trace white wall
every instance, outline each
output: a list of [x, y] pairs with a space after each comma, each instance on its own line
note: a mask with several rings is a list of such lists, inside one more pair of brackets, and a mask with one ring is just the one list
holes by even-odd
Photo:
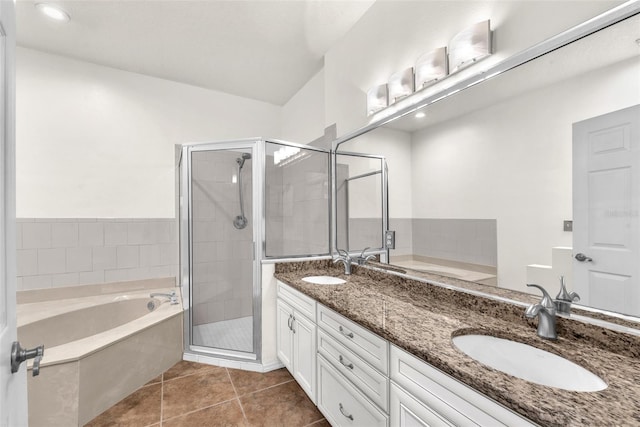
[[[411, 164], [411, 135], [403, 131], [386, 128], [379, 128], [345, 143], [338, 147], [340, 151], [384, 155], [388, 163], [389, 179], [389, 194], [390, 218], [412, 218], [412, 180], [410, 164]], [[366, 208], [367, 204], [365, 199], [373, 197], [368, 195], [363, 195], [361, 204], [354, 203], [350, 208], [351, 218], [366, 218], [379, 217], [379, 213], [372, 212]], [[378, 166], [361, 171], [352, 168], [349, 172], [351, 176], [370, 171]], [[355, 167], [360, 162], [352, 162]], [[347, 162], [340, 158], [339, 162]]]
[[413, 213], [415, 218], [497, 218], [499, 287], [525, 290], [526, 265], [535, 263], [551, 265], [552, 246], [572, 246], [572, 234], [562, 231], [562, 220], [572, 219], [572, 123], [637, 104], [640, 98], [640, 59], [634, 58], [524, 95], [414, 133], [412, 139]]
[[147, 76], [118, 70], [24, 48], [17, 49], [17, 216], [32, 218], [170, 218], [175, 216], [174, 183], [174, 144], [196, 141], [210, 141], [261, 136], [280, 137], [281, 107], [257, 101]]
[[392, 73], [413, 65], [418, 56], [434, 48], [445, 46], [456, 33], [467, 26], [479, 21], [490, 19], [494, 35], [495, 55], [459, 74], [463, 78], [465, 72], [476, 73], [500, 60], [601, 13], [622, 2], [618, 1], [423, 1], [377, 1], [349, 33], [325, 54], [325, 119], [327, 124], [337, 123], [338, 135], [343, 135], [366, 124], [366, 93], [369, 88], [386, 82]]
[[324, 113], [324, 72], [322, 69], [304, 85], [282, 108], [282, 123], [281, 138], [287, 141], [306, 144], [324, 135], [325, 124]]

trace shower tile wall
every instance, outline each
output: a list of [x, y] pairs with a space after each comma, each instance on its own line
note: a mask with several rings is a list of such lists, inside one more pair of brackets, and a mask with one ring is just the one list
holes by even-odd
[[17, 223], [17, 290], [22, 290], [103, 283], [176, 276], [178, 269], [177, 227], [175, 219], [40, 219], [18, 218]]
[[307, 150], [308, 155], [294, 162], [282, 166], [274, 164], [273, 157], [268, 156], [266, 163], [266, 228], [267, 256], [288, 256], [326, 254], [329, 252], [329, 199], [328, 154]]
[[389, 218], [390, 230], [395, 230], [396, 242], [395, 249], [390, 251], [390, 257], [405, 256], [411, 256], [413, 253], [413, 230], [412, 225], [413, 219], [409, 218]]
[[252, 160], [247, 160], [242, 171], [245, 215], [249, 221], [245, 229], [236, 229], [233, 224], [233, 220], [240, 212], [237, 177], [237, 166], [236, 159], [242, 154], [235, 151], [203, 151], [193, 153], [192, 161], [193, 215], [193, 324], [198, 325], [248, 316], [252, 316], [253, 306], [253, 243], [252, 236], [253, 232], [252, 191]]
[[414, 218], [412, 222], [413, 248], [413, 255], [457, 261], [467, 263], [489, 266], [497, 266], [497, 222], [493, 219], [418, 219]]
[[383, 243], [382, 232], [382, 218], [349, 218], [349, 250], [361, 250], [367, 247], [372, 248], [381, 248]]

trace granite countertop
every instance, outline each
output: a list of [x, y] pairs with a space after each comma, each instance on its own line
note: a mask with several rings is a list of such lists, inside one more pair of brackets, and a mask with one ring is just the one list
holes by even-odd
[[[352, 275], [347, 276], [327, 260], [276, 264], [276, 278], [388, 340], [392, 343], [520, 414], [539, 424], [553, 426], [618, 425], [640, 425], [640, 337], [606, 329], [565, 318], [557, 318], [558, 341], [543, 340], [536, 335], [536, 320], [524, 319], [522, 307], [366, 268], [354, 266]], [[470, 333], [491, 335], [525, 343], [561, 356], [582, 366], [601, 377], [609, 385], [605, 390], [598, 392], [574, 392], [538, 385], [500, 372], [477, 362], [455, 348], [452, 343], [452, 337]], [[328, 275], [343, 278], [348, 283], [338, 286], [323, 286], [310, 284], [300, 279], [314, 275]]]

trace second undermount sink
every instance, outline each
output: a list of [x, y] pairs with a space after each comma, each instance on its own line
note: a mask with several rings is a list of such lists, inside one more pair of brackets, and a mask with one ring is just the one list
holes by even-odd
[[454, 346], [472, 358], [483, 364], [508, 374], [537, 384], [571, 391], [592, 392], [604, 390], [608, 386], [602, 379], [584, 368], [564, 358], [540, 349], [518, 342], [486, 335], [464, 335], [453, 338]]
[[302, 280], [309, 283], [320, 285], [340, 285], [346, 283], [346, 281], [342, 279], [336, 277], [330, 276], [310, 276], [302, 278]]

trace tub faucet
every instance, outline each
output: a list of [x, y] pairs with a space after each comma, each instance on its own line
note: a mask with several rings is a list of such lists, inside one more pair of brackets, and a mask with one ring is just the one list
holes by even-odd
[[362, 250], [361, 254], [357, 257], [356, 256], [356, 261], [358, 265], [365, 265], [369, 260], [374, 259], [375, 259], [375, 255], [371, 254], [365, 256], [365, 252], [369, 249], [371, 248], [367, 247], [366, 248]]
[[571, 307], [572, 302], [579, 301], [581, 297], [575, 292], [569, 293], [565, 286], [565, 281], [564, 276], [561, 276], [560, 279], [561, 288], [554, 302], [558, 313], [569, 315]]
[[175, 290], [170, 293], [152, 293], [150, 294], [150, 298], [161, 297], [165, 297], [169, 299], [170, 303], [170, 304], [174, 305], [179, 303]]
[[554, 301], [543, 287], [535, 284], [527, 284], [528, 287], [535, 287], [541, 290], [543, 294], [543, 296], [540, 302], [529, 306], [524, 313], [525, 317], [530, 318], [538, 317], [538, 324], [537, 333], [541, 338], [553, 340], [557, 339], [556, 324], [556, 307]]
[[351, 257], [348, 253], [347, 251], [338, 249], [338, 254], [336, 258], [334, 259], [333, 263], [335, 264], [339, 263], [343, 263], [345, 270], [344, 274], [346, 275], [350, 275], [351, 273], [351, 268], [353, 259]]

